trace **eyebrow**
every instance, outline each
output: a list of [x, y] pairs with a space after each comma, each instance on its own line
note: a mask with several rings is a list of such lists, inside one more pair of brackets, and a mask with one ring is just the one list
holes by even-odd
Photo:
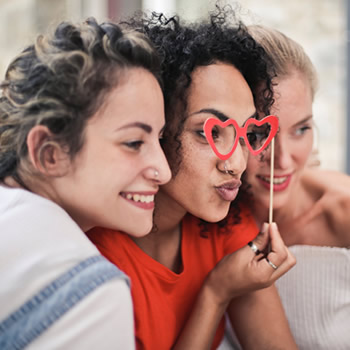
[[140, 122], [135, 122], [123, 126], [115, 130], [118, 131], [130, 128], [139, 128], [143, 130], [149, 134], [151, 133], [153, 129], [152, 128], [150, 125]]
[[297, 126], [306, 122], [313, 118], [313, 115], [311, 115], [294, 124], [293, 126]]
[[[195, 112], [189, 116], [200, 114], [203, 113], [207, 113], [212, 114], [218, 118], [220, 120], [224, 122], [225, 121], [229, 119], [235, 119], [229, 117], [223, 113], [215, 109], [210, 108], [208, 109], [202, 109], [197, 112]], [[257, 114], [256, 110], [255, 112], [244, 121], [243, 126], [249, 118], [256, 118]]]

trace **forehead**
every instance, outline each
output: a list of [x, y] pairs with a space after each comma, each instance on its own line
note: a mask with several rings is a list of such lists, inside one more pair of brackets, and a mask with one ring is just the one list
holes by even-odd
[[304, 75], [296, 71], [293, 72], [293, 73], [285, 77], [281, 77], [280, 79], [276, 79], [276, 84], [274, 87], [274, 94], [275, 102], [271, 109], [272, 113], [278, 116], [281, 124], [284, 125], [293, 125], [306, 118], [312, 116], [312, 92], [310, 84]]
[[207, 66], [199, 67], [192, 73], [192, 82], [189, 90], [188, 101], [188, 114], [190, 115], [197, 112], [202, 109], [215, 109], [223, 113], [232, 118], [236, 119], [239, 124], [255, 113], [255, 107], [251, 90], [241, 73], [233, 66], [229, 64], [218, 63]]
[[96, 122], [108, 124], [109, 127], [112, 122], [115, 126], [133, 122], [142, 122], [150, 124], [164, 124], [164, 107], [162, 91], [157, 80], [151, 73], [144, 69], [140, 68], [131, 68], [124, 72], [119, 78], [114, 88], [105, 95], [105, 100], [103, 104], [94, 116], [90, 119], [90, 123]]

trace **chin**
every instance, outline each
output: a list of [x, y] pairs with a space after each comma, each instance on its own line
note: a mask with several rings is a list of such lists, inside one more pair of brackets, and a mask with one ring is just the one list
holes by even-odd
[[224, 219], [225, 219], [228, 214], [229, 210], [229, 206], [228, 205], [227, 209], [215, 212], [216, 213], [211, 212], [211, 213], [209, 216], [208, 213], [206, 213], [207, 215], [197, 216], [200, 218], [210, 223], [216, 223]]
[[145, 221], [137, 221], [137, 225], [126, 225], [121, 229], [118, 231], [122, 231], [129, 235], [133, 237], [143, 237], [150, 233], [152, 229], [153, 225], [153, 220], [149, 220]]

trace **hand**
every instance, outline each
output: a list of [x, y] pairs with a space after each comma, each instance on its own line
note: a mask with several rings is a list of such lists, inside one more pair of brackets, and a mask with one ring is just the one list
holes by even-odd
[[205, 283], [205, 288], [211, 290], [214, 300], [219, 304], [228, 304], [231, 299], [253, 291], [267, 287], [271, 285], [280, 277], [295, 265], [296, 261], [294, 257], [285, 245], [280, 235], [276, 223], [270, 225], [264, 222], [262, 230], [252, 243], [254, 243], [258, 250], [256, 254], [251, 247], [247, 245], [235, 252], [224, 257], [210, 273]]

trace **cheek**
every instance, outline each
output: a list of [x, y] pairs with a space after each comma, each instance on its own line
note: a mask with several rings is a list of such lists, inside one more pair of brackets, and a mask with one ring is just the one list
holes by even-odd
[[254, 177], [264, 165], [264, 162], [261, 155], [253, 156], [254, 155], [249, 155], [247, 163], [247, 167], [246, 172], [248, 177]]
[[313, 146], [313, 137], [311, 134], [309, 137], [305, 137], [305, 139], [300, 142], [294, 144], [294, 151], [293, 149], [296, 159], [297, 157], [298, 163], [302, 166], [304, 166], [307, 162], [312, 152]]

